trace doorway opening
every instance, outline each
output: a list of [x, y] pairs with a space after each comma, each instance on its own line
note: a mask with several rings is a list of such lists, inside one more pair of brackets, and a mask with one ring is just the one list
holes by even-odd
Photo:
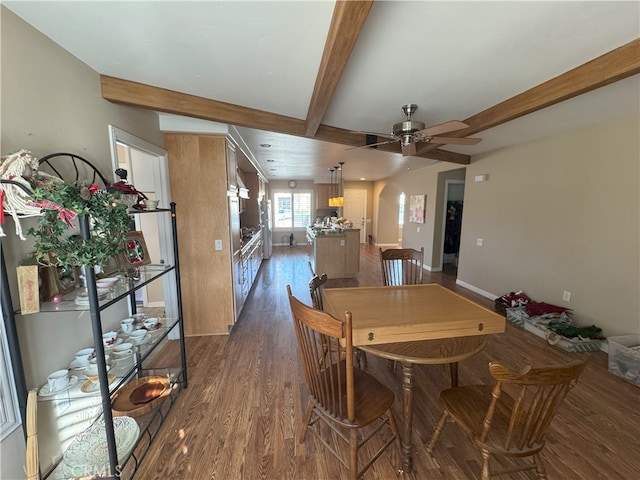
[[[128, 173], [128, 180], [149, 198], [159, 200], [159, 208], [169, 208], [171, 202], [169, 184], [167, 152], [163, 149], [110, 125], [109, 130], [113, 171], [123, 167]], [[135, 215], [135, 229], [142, 231], [153, 263], [175, 264], [171, 242], [171, 220], [169, 215], [162, 214], [158, 215]], [[178, 314], [175, 277], [171, 275], [163, 276], [162, 291], [156, 291], [146, 287], [141, 289], [141, 296], [136, 298], [136, 302], [149, 307], [164, 307], [166, 318], [177, 318]]]
[[445, 183], [445, 197], [443, 218], [442, 265], [442, 271], [446, 274], [457, 274], [459, 256], [461, 233], [464, 198], [465, 181], [461, 180], [447, 180]]

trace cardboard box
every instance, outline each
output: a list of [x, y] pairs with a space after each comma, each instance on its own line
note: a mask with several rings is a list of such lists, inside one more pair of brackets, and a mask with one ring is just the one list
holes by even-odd
[[21, 310], [21, 314], [30, 314], [39, 312], [39, 286], [38, 265], [29, 265], [27, 266], [17, 266], [17, 276]]

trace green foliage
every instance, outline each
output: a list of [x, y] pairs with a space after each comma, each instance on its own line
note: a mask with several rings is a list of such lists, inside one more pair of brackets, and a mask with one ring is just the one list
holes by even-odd
[[602, 330], [594, 325], [583, 327], [572, 325], [568, 325], [561, 322], [550, 322], [547, 326], [549, 329], [567, 338], [575, 338], [579, 337], [584, 338], [594, 338], [598, 337]]
[[[62, 266], [85, 265], [92, 267], [105, 265], [111, 258], [126, 251], [125, 236], [129, 228], [130, 219], [127, 206], [119, 201], [120, 193], [98, 189], [97, 185], [75, 184], [68, 184], [48, 178], [36, 177], [31, 178], [34, 188], [34, 201], [43, 208], [43, 214], [40, 218], [38, 228], [31, 228], [28, 233], [35, 238], [35, 256], [38, 261], [50, 262]], [[88, 215], [91, 236], [90, 240], [83, 240], [78, 229], [78, 219], [74, 215]], [[66, 223], [72, 223], [73, 228]]]

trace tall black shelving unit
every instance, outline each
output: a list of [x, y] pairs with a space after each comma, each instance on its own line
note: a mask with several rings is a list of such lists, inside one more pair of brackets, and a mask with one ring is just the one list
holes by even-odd
[[[164, 265], [159, 269], [149, 271], [137, 281], [130, 280], [127, 287], [118, 289], [110, 299], [99, 300], [94, 268], [85, 268], [90, 318], [98, 371], [102, 413], [98, 417], [104, 420], [109, 462], [109, 473], [101, 478], [123, 478], [121, 472], [129, 476], [124, 478], [133, 478], [139, 466], [182, 388], [187, 388], [188, 384], [186, 351], [185, 347], [176, 216], [176, 204], [171, 202], [170, 209], [159, 209], [151, 211], [130, 210], [130, 215], [155, 215], [170, 214], [174, 261], [174, 265]], [[105, 356], [105, 349], [102, 339], [103, 331], [100, 313], [127, 297], [134, 314], [136, 309], [135, 292], [166, 275], [175, 275], [177, 319], [166, 319], [166, 328], [150, 347], [140, 350], [132, 367], [117, 381], [110, 385]], [[171, 392], [159, 402], [155, 408], [146, 414], [140, 426], [140, 434], [127, 458], [118, 458], [116, 440], [113, 426], [112, 405], [112, 395], [132, 379], [159, 373], [168, 377], [171, 385]], [[27, 390], [16, 323], [16, 318], [20, 316], [20, 311], [13, 308], [7, 277], [4, 252], [0, 252], [2, 268], [2, 307], [7, 339], [20, 406], [22, 421], [26, 426], [26, 404]], [[145, 362], [169, 334], [177, 329], [180, 348], [180, 365], [176, 367], [146, 369]], [[79, 220], [82, 239], [90, 240], [89, 218], [80, 215]], [[65, 478], [58, 475], [59, 465], [54, 465], [50, 471], [44, 473], [43, 478]], [[41, 311], [65, 311], [58, 305], [54, 308], [46, 302], [41, 305]], [[78, 308], [69, 308], [74, 311]]]

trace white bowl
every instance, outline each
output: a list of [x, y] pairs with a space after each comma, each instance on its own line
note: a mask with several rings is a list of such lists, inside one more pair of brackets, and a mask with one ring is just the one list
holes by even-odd
[[112, 277], [108, 277], [110, 278], [105, 278], [97, 279], [96, 282], [96, 286], [100, 288], [110, 288], [116, 285], [118, 281], [118, 278]]

